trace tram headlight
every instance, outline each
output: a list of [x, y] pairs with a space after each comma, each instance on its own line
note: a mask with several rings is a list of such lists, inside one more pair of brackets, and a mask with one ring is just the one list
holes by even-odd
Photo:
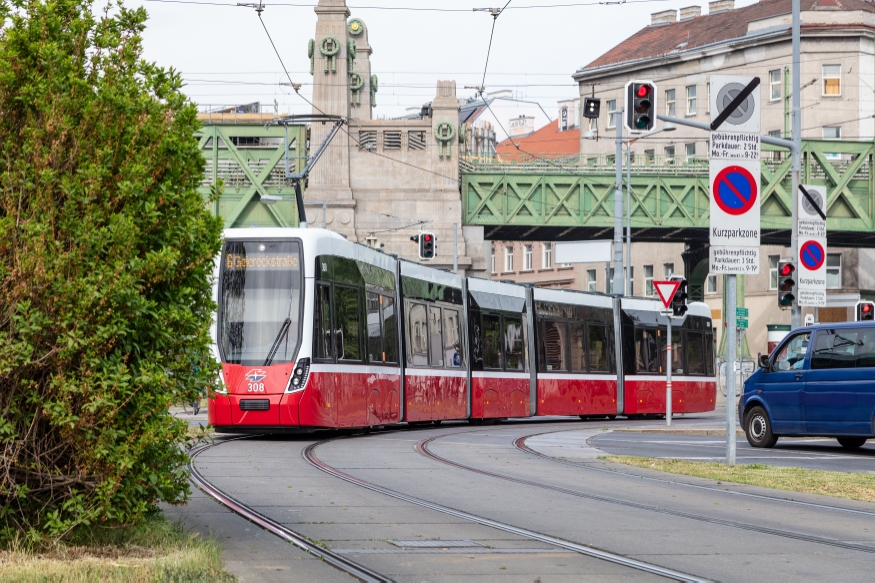
[[304, 389], [309, 375], [310, 362], [310, 358], [301, 358], [295, 366], [293, 373], [287, 392], [296, 392]]

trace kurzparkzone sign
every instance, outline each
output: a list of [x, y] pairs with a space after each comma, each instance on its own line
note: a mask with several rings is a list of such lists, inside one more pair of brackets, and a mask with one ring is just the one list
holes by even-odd
[[826, 190], [823, 186], [809, 185], [801, 185], [798, 199], [798, 228], [797, 232], [799, 247], [797, 283], [799, 295], [798, 302], [800, 306], [826, 307], [826, 273], [827, 239], [825, 215]]
[[710, 246], [709, 271], [716, 274], [759, 274], [760, 222], [760, 123], [758, 78], [747, 77], [711, 76], [712, 105], [711, 109], [710, 170], [710, 219], [709, 232]]

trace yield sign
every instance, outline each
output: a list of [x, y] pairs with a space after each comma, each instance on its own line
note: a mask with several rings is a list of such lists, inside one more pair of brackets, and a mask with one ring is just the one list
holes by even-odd
[[653, 284], [656, 289], [659, 296], [663, 303], [665, 308], [669, 308], [675, 294], [680, 286], [680, 280], [674, 280], [672, 281], [654, 281]]

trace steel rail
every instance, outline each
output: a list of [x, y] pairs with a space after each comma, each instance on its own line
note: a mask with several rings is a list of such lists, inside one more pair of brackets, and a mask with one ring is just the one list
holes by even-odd
[[875, 548], [798, 533], [706, 516], [605, 496], [570, 489], [488, 471], [451, 461], [435, 454], [428, 449], [428, 443], [445, 436], [441, 435], [422, 440], [416, 444], [415, 449], [425, 457], [450, 466], [495, 478], [590, 500], [673, 516], [712, 524], [796, 540], [874, 554]]
[[531, 449], [524, 443], [529, 438], [556, 432], [546, 432], [525, 436], [514, 440], [514, 447], [523, 452], [549, 461], [578, 468], [584, 470], [631, 477], [660, 483], [710, 491], [723, 494], [746, 497], [808, 507], [875, 517], [875, 512], [844, 507], [766, 495], [742, 492], [702, 485], [637, 474], [630, 472], [587, 466], [550, 456]]
[[325, 463], [315, 455], [315, 450], [320, 446], [335, 440], [329, 439], [309, 445], [302, 451], [302, 455], [307, 462], [326, 473], [340, 479], [372, 491], [465, 520], [564, 549], [641, 571], [684, 582], [707, 583], [709, 580], [616, 554], [593, 547], [579, 544], [472, 514], [398, 492], [349, 475]]
[[188, 466], [192, 481], [199, 489], [225, 507], [254, 524], [305, 551], [321, 559], [325, 562], [357, 579], [366, 583], [393, 583], [392, 579], [359, 564], [337, 553], [321, 547], [310, 541], [304, 536], [271, 519], [232, 497], [205, 479], [195, 466], [194, 460], [200, 454], [218, 444], [214, 443], [198, 447], [192, 450], [189, 455], [190, 460]]

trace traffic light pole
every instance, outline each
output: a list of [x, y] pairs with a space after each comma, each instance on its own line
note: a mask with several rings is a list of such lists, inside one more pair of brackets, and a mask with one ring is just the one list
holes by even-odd
[[667, 426], [671, 426], [672, 416], [672, 335], [672, 317], [670, 314], [667, 319], [668, 320], [667, 327], [666, 372], [666, 418]]
[[614, 294], [624, 295], [623, 274], [623, 225], [622, 158], [623, 154], [622, 149], [623, 138], [622, 133], [624, 114], [624, 108], [617, 111], [619, 117], [616, 121], [616, 148], [615, 152], [616, 178], [614, 202], [615, 212], [614, 238], [613, 242], [614, 252], [613, 268], [614, 272], [612, 290]]
[[[791, 172], [792, 176], [792, 189], [791, 204], [792, 210], [791, 245], [792, 261], [796, 262], [799, 256], [798, 241], [798, 204], [799, 188], [801, 181], [801, 112], [800, 61], [801, 43], [800, 28], [801, 24], [800, 9], [800, 0], [792, 0], [792, 117], [792, 140], [793, 144]], [[791, 330], [801, 327], [801, 308], [798, 302], [798, 283], [793, 287], [793, 294], [797, 299], [791, 306]]]

